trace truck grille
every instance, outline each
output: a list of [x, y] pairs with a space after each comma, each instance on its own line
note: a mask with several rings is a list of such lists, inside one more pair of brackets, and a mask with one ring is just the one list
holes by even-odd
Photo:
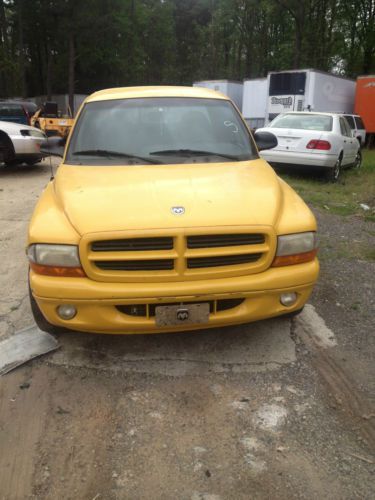
[[140, 235], [133, 232], [128, 235], [124, 232], [114, 233], [115, 237], [108, 238], [109, 233], [83, 236], [80, 245], [80, 255], [82, 264], [88, 276], [95, 281], [130, 282], [148, 282], [181, 281], [244, 275], [263, 271], [270, 265], [275, 252], [276, 238], [269, 226], [256, 226], [256, 230], [252, 231], [248, 228], [231, 233], [227, 227], [217, 227], [211, 235], [205, 228], [191, 229], [171, 229], [167, 235], [160, 234], [162, 230], [146, 231]]

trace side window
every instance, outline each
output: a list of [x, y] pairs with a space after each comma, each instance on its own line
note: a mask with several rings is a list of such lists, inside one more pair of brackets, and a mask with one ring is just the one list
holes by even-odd
[[340, 117], [340, 125], [341, 135], [345, 136], [350, 137], [351, 135], [349, 127], [346, 122], [344, 118]]
[[347, 121], [344, 118], [344, 122], [346, 130], [346, 135], [349, 137], [353, 137], [353, 134], [351, 129]]
[[355, 125], [353, 116], [349, 115], [345, 115], [345, 117], [351, 129], [355, 129], [356, 127], [356, 125]]
[[362, 117], [355, 117], [355, 121], [357, 126], [357, 129], [365, 129], [364, 123], [363, 122], [361, 118]]

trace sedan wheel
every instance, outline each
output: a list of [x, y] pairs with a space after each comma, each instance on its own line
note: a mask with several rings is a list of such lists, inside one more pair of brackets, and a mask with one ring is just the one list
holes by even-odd
[[327, 179], [331, 182], [337, 182], [338, 178], [339, 178], [341, 170], [341, 158], [338, 158], [334, 166], [329, 169], [327, 173]]
[[355, 169], [359, 169], [361, 167], [362, 161], [362, 154], [360, 150], [357, 153], [354, 164], [353, 163], [353, 168]]

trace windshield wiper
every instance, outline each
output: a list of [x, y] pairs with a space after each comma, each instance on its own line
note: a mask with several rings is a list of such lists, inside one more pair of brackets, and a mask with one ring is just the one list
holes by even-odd
[[94, 149], [90, 150], [84, 150], [71, 153], [76, 156], [80, 155], [83, 156], [93, 156], [104, 157], [108, 158], [113, 157], [132, 158], [147, 162], [147, 163], [160, 164], [161, 162], [157, 160], [124, 152], [107, 150], [99, 149]]
[[239, 160], [240, 158], [234, 155], [224, 154], [217, 152], [200, 150], [188, 149], [171, 149], [167, 150], [154, 151], [149, 153], [151, 155], [157, 155], [164, 156], [162, 155], [191, 156], [218, 156], [233, 160]]

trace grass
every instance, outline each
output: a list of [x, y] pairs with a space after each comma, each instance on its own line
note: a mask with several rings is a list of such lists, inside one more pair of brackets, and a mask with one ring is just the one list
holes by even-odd
[[[342, 216], [357, 215], [362, 217], [367, 220], [375, 221], [375, 150], [363, 150], [363, 160], [362, 167], [358, 170], [348, 169], [342, 171], [339, 181], [335, 183], [326, 182], [321, 176], [311, 174], [281, 174], [281, 177], [285, 179], [300, 195], [306, 202], [312, 205]], [[369, 206], [370, 210], [365, 211], [359, 204], [364, 204]]]

